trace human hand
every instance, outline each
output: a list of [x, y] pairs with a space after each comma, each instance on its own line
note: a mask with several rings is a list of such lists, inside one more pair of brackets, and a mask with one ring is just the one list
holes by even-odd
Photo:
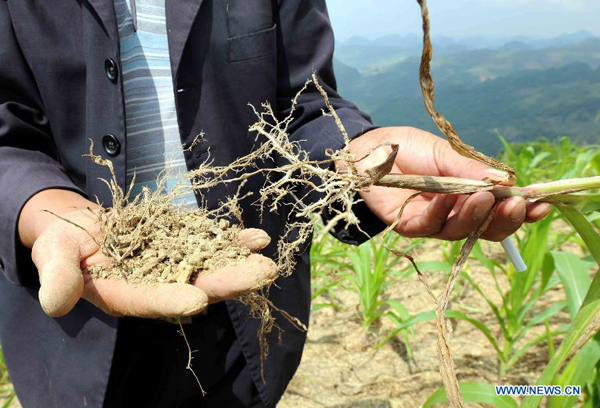
[[[350, 142], [350, 150], [357, 157], [363, 157], [371, 149], [385, 142], [398, 144], [399, 148], [392, 173], [438, 176], [448, 176], [473, 179], [489, 178], [500, 181], [506, 177], [506, 173], [489, 167], [479, 162], [462, 156], [455, 152], [447, 141], [430, 133], [412, 127], [389, 127], [372, 130]], [[409, 237], [429, 237], [447, 240], [459, 240], [465, 238], [482, 224], [492, 209], [496, 198], [489, 192], [480, 192], [468, 196], [446, 195], [423, 193], [407, 204], [400, 220], [395, 229], [399, 234]], [[521, 197], [512, 197], [502, 201], [499, 205], [493, 221], [481, 237], [493, 241], [500, 241], [514, 233], [525, 222], [535, 222], [546, 216], [551, 211], [551, 205], [542, 203], [527, 203]], [[393, 223], [402, 205], [416, 191], [410, 190], [372, 186], [369, 192], [361, 192], [361, 196], [372, 212], [389, 225]], [[383, 162], [391, 152], [391, 147], [387, 146], [375, 150], [372, 155], [357, 164], [358, 170], [363, 171]]]
[[[119, 279], [97, 279], [92, 277], [86, 269], [91, 266], [110, 266], [110, 261], [100, 250], [96, 242], [101, 240], [99, 227], [94, 216], [87, 210], [77, 210], [62, 215], [63, 220], [57, 219], [48, 225], [35, 242], [32, 249], [32, 258], [38, 269], [41, 284], [39, 299], [43, 309], [49, 316], [58, 317], [67, 314], [82, 297], [108, 314], [116, 316], [132, 316], [149, 318], [190, 316], [199, 313], [209, 304], [257, 290], [277, 278], [276, 263], [262, 255], [252, 254], [243, 263], [223, 268], [211, 274], [199, 276], [193, 285], [180, 283], [147, 285], [134, 285]], [[238, 242], [254, 252], [267, 246], [271, 238], [263, 231], [255, 228], [240, 231]]]

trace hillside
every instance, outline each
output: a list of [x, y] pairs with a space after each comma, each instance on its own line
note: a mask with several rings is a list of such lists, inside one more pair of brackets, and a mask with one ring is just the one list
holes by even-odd
[[[500, 146], [496, 132], [513, 141], [533, 140], [542, 137], [554, 138], [565, 135], [582, 142], [597, 142], [600, 137], [600, 39], [589, 38], [576, 44], [536, 49], [522, 41], [513, 41], [494, 49], [473, 50], [444, 54], [434, 54], [432, 74], [436, 84], [436, 102], [439, 109], [449, 118], [465, 141], [488, 154], [496, 154]], [[413, 56], [395, 64], [365, 73], [336, 59], [335, 65], [340, 93], [371, 115], [377, 125], [408, 125], [436, 131], [424, 109], [418, 81], [419, 57]]]

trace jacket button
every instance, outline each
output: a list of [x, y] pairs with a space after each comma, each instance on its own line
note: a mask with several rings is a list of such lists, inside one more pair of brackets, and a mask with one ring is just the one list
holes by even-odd
[[105, 71], [107, 76], [111, 82], [116, 83], [118, 78], [118, 67], [114, 60], [110, 58], [109, 58], [105, 60]]
[[119, 154], [121, 146], [120, 143], [115, 136], [111, 134], [108, 134], [103, 136], [102, 141], [103, 147], [107, 154], [113, 157], [117, 156]]
[[1, 273], [4, 269], [4, 264], [2, 259], [0, 257], [0, 271]]

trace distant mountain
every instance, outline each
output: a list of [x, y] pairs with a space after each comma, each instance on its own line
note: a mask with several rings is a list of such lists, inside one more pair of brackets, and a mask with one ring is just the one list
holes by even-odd
[[345, 87], [352, 83], [362, 80], [362, 76], [358, 70], [347, 65], [338, 60], [334, 59], [334, 69], [338, 82], [342, 81], [341, 87]]
[[[533, 50], [515, 41], [497, 49], [475, 50], [444, 54], [434, 51], [432, 75], [436, 84], [436, 106], [448, 117], [464, 140], [488, 154], [495, 154], [501, 148], [496, 131], [513, 141], [522, 141], [544, 137], [553, 138], [564, 135], [583, 141], [600, 142], [600, 39], [589, 38], [581, 42], [567, 46]], [[380, 125], [410, 125], [439, 133], [424, 109], [418, 79], [419, 56], [408, 56], [403, 61], [366, 73], [337, 59], [334, 63], [340, 92], [346, 98], [356, 103]]]
[[576, 32], [562, 35], [551, 40], [547, 46], [566, 46], [582, 42], [582, 41], [594, 38], [598, 38], [589, 32], [585, 30], [581, 30]]
[[481, 37], [467, 38], [460, 40], [459, 43], [470, 49], [497, 49], [502, 47], [507, 44], [514, 42], [526, 44], [534, 48], [539, 49], [554, 47], [563, 47], [579, 43], [585, 40], [598, 37], [587, 31], [583, 30], [572, 33], [565, 34], [555, 37], [549, 38], [525, 36], [519, 36], [503, 38], [483, 38]]
[[346, 45], [353, 46], [359, 45], [357, 46], [367, 45], [371, 44], [373, 41], [366, 37], [362, 36], [352, 36], [342, 44]]
[[530, 50], [534, 48], [533, 46], [523, 41], [515, 40], [514, 40], [505, 44], [498, 48], [499, 50], [512, 51], [521, 51]]
[[[375, 73], [405, 60], [410, 57], [420, 55], [422, 47], [422, 36], [415, 34], [402, 35], [388, 35], [373, 40], [363, 36], [356, 36], [336, 44], [336, 58], [346, 64], [356, 68], [365, 73]], [[492, 38], [474, 37], [457, 40], [442, 36], [432, 37], [435, 55], [446, 55], [455, 54], [467, 51], [499, 50], [506, 51], [518, 51], [541, 50], [549, 48], [563, 48], [578, 45], [587, 41], [600, 41], [600, 39], [587, 31], [579, 31], [574, 33], [566, 34], [553, 38], [541, 38], [520, 36], [511, 38]]]
[[[409, 34], [405, 36], [395, 35], [390, 35], [379, 38], [375, 40], [370, 40], [366, 37], [356, 36], [336, 45], [336, 58], [346, 64], [356, 68], [366, 73], [375, 73], [396, 63], [404, 61], [408, 57], [420, 55], [422, 47], [422, 37], [415, 34]], [[439, 54], [444, 55], [468, 50], [468, 48], [451, 39], [444, 37], [435, 37], [433, 41]]]

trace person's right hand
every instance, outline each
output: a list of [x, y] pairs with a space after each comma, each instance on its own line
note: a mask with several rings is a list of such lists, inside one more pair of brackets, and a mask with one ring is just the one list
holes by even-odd
[[[86, 269], [91, 266], [109, 266], [111, 261], [101, 252], [91, 235], [99, 242], [102, 238], [94, 215], [88, 209], [71, 211], [60, 216], [84, 228], [87, 232], [76, 226], [58, 218], [51, 222], [36, 239], [32, 249], [32, 258], [38, 270], [41, 285], [39, 299], [42, 307], [49, 316], [58, 317], [67, 314], [82, 297], [110, 315], [119, 316], [132, 316], [149, 318], [190, 316], [201, 312], [208, 304], [235, 297], [261, 288], [277, 277], [276, 264], [262, 255], [252, 254], [243, 262], [197, 278], [194, 284], [179, 284], [133, 285], [121, 279], [93, 278]], [[264, 231], [256, 229], [247, 229], [238, 234], [238, 242], [254, 252], [267, 246], [270, 239]]]

